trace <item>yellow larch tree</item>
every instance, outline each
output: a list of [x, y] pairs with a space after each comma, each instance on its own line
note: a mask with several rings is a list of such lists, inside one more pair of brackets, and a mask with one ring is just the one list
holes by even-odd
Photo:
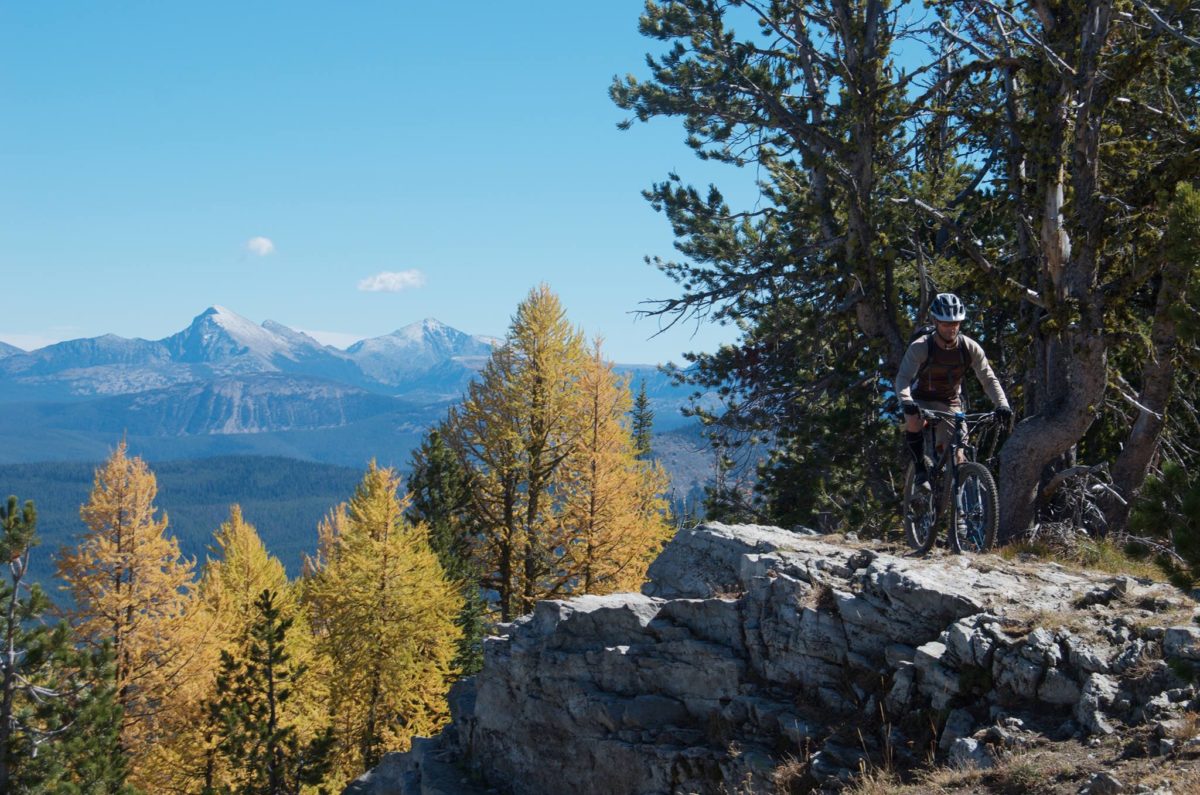
[[324, 713], [324, 673], [314, 661], [312, 637], [295, 588], [289, 581], [283, 564], [267, 550], [254, 526], [245, 520], [239, 504], [230, 507], [230, 516], [217, 530], [198, 584], [198, 614], [211, 626], [197, 657], [205, 662], [196, 687], [191, 688], [175, 713], [183, 719], [156, 749], [149, 763], [156, 770], [162, 790], [193, 792], [235, 784], [238, 771], [229, 771], [217, 750], [218, 732], [211, 706], [217, 696], [217, 677], [222, 653], [230, 654], [235, 661], [244, 657], [249, 632], [259, 617], [255, 602], [265, 590], [273, 593], [281, 618], [294, 622], [287, 636], [286, 651], [294, 662], [305, 670], [296, 696], [287, 703], [288, 714], [279, 718], [289, 724], [299, 725], [301, 741], [308, 741], [327, 722]]
[[500, 596], [501, 619], [507, 620], [531, 609], [536, 599], [556, 595], [559, 584], [557, 553], [564, 539], [557, 537], [555, 475], [575, 445], [581, 431], [576, 390], [586, 356], [582, 334], [568, 322], [560, 300], [544, 284], [532, 290], [518, 308], [503, 345], [495, 350], [461, 405], [451, 412], [447, 424], [448, 441], [476, 477], [473, 509], [483, 534], [477, 543], [480, 567]]
[[307, 561], [302, 594], [315, 637], [316, 649], [328, 671], [328, 713], [334, 718], [336, 771], [345, 780], [375, 765], [384, 752], [408, 749], [412, 735], [434, 735], [449, 717], [445, 695], [454, 674], [452, 663], [461, 631], [454, 621], [463, 604], [458, 584], [448, 579], [428, 542], [425, 526], [409, 524], [404, 516], [406, 504], [398, 495], [399, 479], [395, 471], [372, 463], [352, 498], [331, 512], [319, 529], [317, 555]]
[[611, 364], [603, 359], [601, 343], [597, 338], [577, 386], [582, 433], [559, 474], [561, 537], [568, 539], [560, 571], [564, 587], [574, 593], [600, 594], [639, 589], [648, 567], [671, 533], [664, 494], [668, 487], [666, 475], [656, 462], [640, 460], [628, 417], [633, 402], [627, 380], [616, 375]]
[[498, 593], [501, 619], [507, 621], [519, 614], [518, 597], [521, 592], [520, 577], [527, 538], [522, 526], [524, 497], [521, 446], [514, 422], [501, 422], [498, 418], [511, 418], [510, 404], [506, 399], [504, 374], [512, 367], [513, 350], [501, 348], [494, 352], [478, 378], [470, 383], [467, 396], [459, 407], [450, 409], [446, 424], [446, 437], [459, 459], [473, 473], [470, 511], [480, 531], [472, 541], [471, 553], [482, 573], [481, 585]]
[[174, 724], [179, 692], [193, 687], [203, 667], [199, 653], [208, 626], [195, 615], [193, 563], [182, 559], [176, 539], [167, 535], [167, 515], [156, 516], [157, 483], [154, 474], [140, 457], [129, 457], [123, 441], [95, 473], [93, 490], [80, 512], [86, 528], [76, 548], [61, 550], [56, 567], [73, 606], [64, 612], [79, 641], [94, 649], [110, 643], [114, 654], [117, 700], [123, 711], [120, 744], [133, 766], [132, 784], [154, 788], [145, 765], [150, 750], [163, 739], [166, 729]]

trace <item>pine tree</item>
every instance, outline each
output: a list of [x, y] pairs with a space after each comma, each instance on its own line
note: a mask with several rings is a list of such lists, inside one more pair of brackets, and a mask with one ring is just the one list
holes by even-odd
[[335, 720], [335, 768], [341, 776], [357, 775], [375, 764], [385, 751], [406, 750], [413, 735], [433, 735], [448, 718], [444, 694], [455, 672], [451, 664], [461, 632], [454, 622], [463, 605], [457, 586], [447, 578], [423, 531], [404, 520], [405, 506], [397, 495], [398, 477], [391, 468], [379, 468], [373, 461], [351, 500], [335, 509], [320, 527], [318, 553], [307, 562], [303, 594], [320, 653], [329, 669], [329, 713]]
[[271, 591], [277, 604], [282, 604], [285, 610], [294, 605], [297, 599], [289, 592], [287, 575], [282, 563], [268, 552], [255, 527], [245, 521], [240, 505], [231, 505], [229, 519], [221, 524], [214, 536], [214, 545], [210, 547], [210, 555], [202, 571], [198, 589], [201, 604], [212, 614], [221, 618], [215, 630], [227, 641], [244, 636], [246, 628], [257, 621], [256, 603], [264, 589]]
[[645, 379], [640, 382], [639, 390], [633, 402], [632, 413], [632, 430], [635, 448], [639, 459], [646, 460], [652, 457], [652, 437], [654, 413], [647, 395]]
[[1182, 259], [1171, 227], [1188, 198], [1174, 184], [1200, 180], [1194, 149], [1195, 99], [1184, 89], [1200, 79], [1195, 49], [1200, 17], [1172, 4], [1094, 2], [984, 3], [932, 0], [924, 5], [933, 26], [907, 24], [895, 0], [715, 4], [706, 0], [647, 1], [639, 26], [666, 51], [647, 59], [648, 75], [615, 79], [610, 96], [638, 120], [678, 117], [701, 158], [738, 167], [753, 164], [759, 176], [754, 208], [732, 207], [715, 185], [700, 191], [674, 173], [646, 193], [677, 235], [678, 261], [651, 260], [681, 286], [681, 295], [660, 302], [650, 313], [669, 323], [694, 316], [738, 326], [739, 340], [712, 353], [687, 355], [693, 366], [679, 376], [721, 401], [692, 407], [730, 455], [766, 448], [754, 499], [723, 489], [716, 508], [744, 507], [770, 521], [788, 525], [824, 517], [878, 532], [895, 525], [897, 499], [893, 455], [865, 455], [896, 439], [887, 417], [909, 329], [922, 322], [932, 294], [950, 290], [968, 299], [968, 333], [984, 346], [1022, 420], [999, 452], [1001, 536], [1009, 537], [1034, 523], [1048, 478], [1077, 462], [1110, 462], [1119, 498], [1104, 498], [1105, 521], [1114, 531], [1158, 455], [1191, 460], [1195, 444], [1166, 444], [1196, 411], [1185, 391], [1200, 371], [1177, 324], [1198, 312], [1187, 286], [1195, 259]]
[[447, 572], [453, 572], [469, 560], [471, 548], [469, 507], [471, 499], [471, 486], [470, 477], [446, 442], [442, 427], [434, 426], [411, 455], [410, 472], [407, 483], [410, 499], [408, 515], [415, 522], [424, 522], [427, 527], [430, 544]]
[[245, 653], [239, 657], [227, 650], [222, 650], [221, 669], [216, 681], [217, 697], [211, 705], [212, 718], [218, 729], [217, 751], [225, 761], [232, 783], [220, 787], [208, 782], [204, 793], [226, 792], [247, 795], [298, 795], [304, 785], [320, 785], [328, 772], [333, 740], [332, 729], [326, 729], [304, 743], [296, 726], [288, 721], [289, 704], [302, 686], [305, 668], [295, 663], [288, 651], [288, 634], [294, 623], [292, 618], [284, 616], [273, 591], [265, 588], [254, 603], [254, 619], [245, 638]]
[[465, 605], [456, 620], [463, 633], [453, 665], [464, 676], [480, 671], [483, 662], [482, 643], [486, 605], [479, 587], [480, 573], [472, 558], [471, 517], [469, 511], [471, 500], [471, 479], [446, 441], [441, 427], [433, 427], [413, 454], [407, 484], [410, 497], [408, 515], [411, 521], [426, 527], [430, 545], [436, 554], [448, 578], [460, 584]]
[[209, 628], [196, 657], [202, 663], [196, 686], [176, 696], [187, 699], [173, 711], [183, 719], [169, 729], [148, 762], [162, 786], [170, 785], [180, 791], [192, 791], [202, 785], [210, 789], [231, 785], [233, 775], [218, 748], [219, 728], [212, 705], [218, 698], [217, 678], [223, 657], [228, 656], [236, 666], [245, 663], [251, 629], [262, 619], [256, 603], [264, 591], [271, 591], [273, 605], [289, 623], [287, 654], [305, 674], [299, 698], [289, 700], [286, 714], [279, 717], [295, 726], [302, 744], [323, 730], [324, 678], [318, 666], [314, 671], [311, 631], [281, 562], [267, 551], [254, 526], [245, 521], [239, 505], [230, 507], [230, 516], [217, 530], [197, 588], [199, 617]]
[[180, 702], [175, 693], [192, 686], [198, 674], [198, 653], [206, 626], [193, 619], [193, 563], [181, 559], [176, 539], [166, 535], [167, 517], [157, 518], [154, 504], [157, 488], [154, 475], [140, 457], [128, 458], [124, 441], [96, 472], [91, 496], [80, 512], [87, 528], [75, 549], [62, 549], [56, 566], [74, 605], [65, 613], [83, 646], [95, 650], [110, 646], [114, 657], [116, 700], [122, 712], [121, 748], [132, 760], [135, 782], [140, 780], [141, 766], [159, 738], [163, 727], [173, 722], [172, 709]]
[[626, 423], [632, 399], [626, 381], [616, 376], [610, 363], [603, 360], [601, 344], [597, 339], [577, 385], [578, 417], [582, 430], [558, 477], [562, 501], [558, 516], [563, 538], [567, 540], [560, 575], [564, 589], [574, 593], [606, 593], [638, 589], [644, 580], [647, 568], [670, 534], [664, 495], [669, 483], [659, 464], [640, 460], [635, 439]]
[[70, 708], [58, 717], [54, 726], [54, 740], [41, 749], [44, 767], [53, 774], [42, 790], [33, 787], [34, 792], [53, 792], [65, 795], [136, 795], [139, 791], [125, 780], [131, 775], [130, 761], [121, 744], [123, 717], [117, 697], [114, 658], [111, 647], [106, 645], [93, 651], [76, 654], [70, 663], [64, 666], [60, 692], [70, 695]]
[[472, 476], [472, 511], [480, 537], [475, 551], [482, 571], [492, 573], [487, 584], [499, 592], [502, 621], [532, 609], [535, 599], [553, 595], [560, 582], [555, 573], [555, 550], [561, 548], [552, 490], [556, 473], [577, 442], [581, 430], [575, 388], [585, 357], [582, 335], [567, 322], [561, 303], [546, 285], [540, 285], [519, 305], [502, 348], [495, 350], [459, 408], [452, 410], [446, 425], [450, 443]]
[[39, 727], [27, 725], [26, 705], [39, 679], [44, 657], [39, 653], [49, 634], [46, 627], [36, 624], [27, 630], [28, 625], [39, 620], [49, 602], [35, 585], [28, 597], [22, 598], [21, 589], [31, 549], [35, 542], [36, 511], [31, 500], [18, 512], [16, 496], [10, 496], [7, 505], [0, 508], [0, 524], [4, 533], [0, 540], [0, 559], [9, 561], [10, 581], [0, 581], [0, 604], [4, 611], [3, 647], [0, 651], [0, 793], [28, 786], [32, 771], [25, 770], [35, 757]]
[[0, 505], [0, 560], [8, 561], [9, 578], [0, 582], [0, 610], [4, 611], [0, 653], [0, 792], [67, 792], [86, 785], [91, 793], [122, 793], [129, 790], [123, 783], [127, 771], [119, 755], [115, 755], [119, 715], [112, 703], [112, 689], [102, 677], [109, 650], [103, 648], [94, 656], [74, 650], [66, 623], [51, 627], [44, 621], [51, 604], [37, 583], [29, 586], [24, 582], [33, 548], [37, 544], [35, 507], [30, 500], [19, 510], [17, 497], [10, 497], [6, 505]]

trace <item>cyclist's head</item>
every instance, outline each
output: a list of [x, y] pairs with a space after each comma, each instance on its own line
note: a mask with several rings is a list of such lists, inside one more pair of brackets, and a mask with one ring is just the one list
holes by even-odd
[[966, 316], [965, 308], [962, 302], [954, 293], [940, 293], [935, 298], [930, 306], [929, 313], [934, 320], [946, 323], [956, 323], [965, 320]]

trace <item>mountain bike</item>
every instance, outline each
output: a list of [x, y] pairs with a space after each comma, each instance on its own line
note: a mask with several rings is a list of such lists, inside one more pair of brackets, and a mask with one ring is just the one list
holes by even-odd
[[[1000, 423], [994, 412], [969, 414], [921, 409], [921, 415], [927, 422], [924, 430], [927, 471], [929, 475], [930, 491], [914, 494], [915, 465], [910, 462], [904, 484], [904, 524], [907, 541], [916, 551], [927, 552], [935, 544], [939, 520], [945, 519], [948, 527], [948, 547], [953, 553], [986, 551], [994, 546], [999, 520], [998, 493], [994, 478], [987, 467], [975, 459], [981, 445], [988, 450], [982, 459], [989, 460], [995, 446]], [[935, 447], [936, 426], [944, 422], [952, 424], [951, 441], [939, 454]], [[957, 462], [960, 449], [965, 454], [965, 463]], [[982, 445], [971, 444], [972, 435], [979, 437]]]

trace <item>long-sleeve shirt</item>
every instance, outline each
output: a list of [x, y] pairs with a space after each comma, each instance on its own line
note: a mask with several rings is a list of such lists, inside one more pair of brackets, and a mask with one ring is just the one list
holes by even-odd
[[902, 361], [894, 383], [900, 401], [922, 400], [950, 403], [957, 399], [966, 368], [959, 346], [964, 346], [971, 366], [989, 399], [996, 408], [1009, 407], [1004, 392], [990, 365], [981, 346], [968, 336], [958, 334], [956, 347], [946, 350], [935, 340], [930, 340], [934, 333], [918, 337], [909, 347]]

